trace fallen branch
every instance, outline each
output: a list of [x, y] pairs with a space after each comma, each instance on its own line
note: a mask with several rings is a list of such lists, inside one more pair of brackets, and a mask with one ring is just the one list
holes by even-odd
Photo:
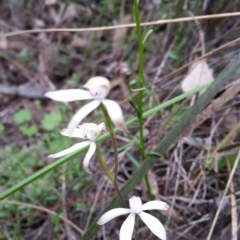
[[45, 98], [44, 94], [49, 90], [44, 89], [28, 88], [25, 86], [12, 86], [1, 84], [0, 85], [0, 94], [3, 94], [17, 96], [34, 99], [41, 99]]

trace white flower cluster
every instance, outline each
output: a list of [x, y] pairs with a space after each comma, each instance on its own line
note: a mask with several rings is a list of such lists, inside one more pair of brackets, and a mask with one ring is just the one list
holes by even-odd
[[[109, 80], [103, 77], [92, 77], [83, 87], [87, 90], [79, 89], [73, 89], [54, 91], [47, 92], [45, 96], [57, 101], [64, 102], [68, 102], [80, 100], [93, 100], [78, 110], [69, 123], [67, 129], [64, 129], [60, 132], [63, 136], [81, 138], [87, 140], [76, 144], [69, 148], [57, 153], [48, 156], [52, 158], [58, 158], [74, 152], [85, 147], [89, 146], [88, 151], [83, 161], [83, 164], [85, 171], [91, 174], [89, 167], [90, 161], [96, 149], [96, 142], [102, 131], [106, 130], [105, 123], [102, 123], [98, 125], [94, 123], [85, 123], [80, 125], [81, 121], [91, 112], [101, 104], [104, 106], [114, 125], [123, 132], [127, 130], [121, 108], [117, 102], [106, 98], [110, 90], [110, 84]], [[119, 208], [113, 209], [105, 213], [98, 221], [98, 225], [102, 225], [116, 217], [125, 214], [130, 214], [124, 222], [120, 230], [120, 240], [131, 240], [135, 222], [135, 216], [138, 215], [142, 220], [157, 237], [163, 240], [166, 240], [166, 233], [164, 227], [158, 219], [143, 211], [155, 209], [160, 210], [168, 210], [168, 205], [164, 202], [157, 200], [142, 204], [140, 197], [132, 197], [129, 201], [130, 208]]]

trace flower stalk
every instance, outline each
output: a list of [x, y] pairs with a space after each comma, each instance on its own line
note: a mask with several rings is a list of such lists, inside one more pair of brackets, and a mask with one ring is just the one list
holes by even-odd
[[101, 109], [104, 115], [106, 123], [106, 125], [109, 131], [112, 141], [112, 143], [114, 151], [114, 179], [113, 183], [116, 191], [120, 199], [123, 206], [126, 207], [127, 207], [127, 205], [119, 189], [117, 181], [118, 169], [118, 157], [117, 144], [115, 135], [114, 130], [111, 119], [108, 113], [104, 107], [102, 103], [101, 105]]
[[135, 219], [135, 224], [134, 228], [135, 236], [136, 240], [140, 240], [139, 233], [139, 227], [138, 222], [138, 218]]
[[114, 183], [114, 177], [111, 172], [108, 168], [106, 163], [103, 157], [99, 144], [97, 142], [96, 147], [96, 152], [101, 166], [104, 172], [111, 182]]
[[[138, 0], [134, 0], [134, 11], [135, 19], [137, 27], [138, 44], [139, 60], [139, 77], [138, 81], [139, 85], [139, 89], [145, 89], [144, 88], [144, 60], [143, 43], [141, 31], [140, 21], [138, 5]], [[144, 143], [144, 134], [143, 129], [144, 131], [143, 122], [143, 103], [142, 105], [143, 99], [143, 91], [141, 90], [138, 93], [138, 116], [139, 128], [140, 142], [139, 147], [141, 155], [142, 160], [144, 161], [146, 157]], [[145, 181], [147, 189], [148, 196], [150, 200], [154, 199], [149, 181], [147, 174], [145, 177]]]

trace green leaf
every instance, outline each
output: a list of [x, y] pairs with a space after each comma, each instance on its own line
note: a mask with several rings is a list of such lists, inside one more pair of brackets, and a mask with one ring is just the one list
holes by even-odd
[[135, 89], [131, 88], [131, 86], [139, 83], [139, 80], [138, 79], [135, 79], [131, 80], [128, 84], [128, 89], [133, 92], [137, 92], [142, 91], [147, 89], [145, 87], [141, 88], [139, 88]]
[[143, 45], [151, 34], [152, 34], [153, 30], [151, 29], [149, 30], [148, 31], [144, 37], [143, 40]]
[[32, 119], [32, 115], [30, 111], [31, 110], [26, 109], [22, 109], [18, 111], [14, 114], [14, 120], [17, 124], [21, 124], [29, 121]]
[[53, 113], [45, 114], [43, 119], [42, 122], [42, 126], [44, 130], [51, 131], [55, 129], [55, 128], [59, 126], [59, 125], [62, 120], [62, 115], [60, 113], [56, 112], [51, 112]]
[[70, 78], [65, 81], [68, 83], [68, 84], [76, 86], [78, 83], [78, 77], [76, 73], [72, 74]]
[[169, 53], [169, 57], [174, 60], [180, 61], [180, 57], [175, 53], [171, 51]]
[[77, 203], [75, 206], [77, 210], [88, 210], [88, 209], [87, 205], [83, 202], [81, 203]]
[[0, 133], [2, 133], [5, 129], [4, 125], [2, 124], [0, 124]]
[[130, 161], [138, 168], [140, 165], [140, 164], [137, 159], [133, 157], [130, 153], [127, 152], [126, 154]]
[[24, 125], [25, 126], [20, 126], [20, 130], [23, 135], [26, 136], [31, 136], [35, 135], [38, 131], [38, 129], [37, 125], [26, 126]]

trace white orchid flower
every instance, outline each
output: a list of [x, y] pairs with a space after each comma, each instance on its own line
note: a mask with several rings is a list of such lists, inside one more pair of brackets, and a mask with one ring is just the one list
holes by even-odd
[[154, 234], [159, 238], [163, 240], [166, 240], [166, 232], [163, 226], [160, 221], [156, 218], [149, 214], [144, 212], [146, 210], [151, 210], [155, 209], [160, 210], [166, 210], [169, 208], [168, 204], [162, 201], [156, 200], [148, 202], [144, 204], [142, 204], [141, 199], [138, 197], [133, 196], [129, 201], [130, 209], [123, 208], [119, 208], [113, 209], [109, 211], [102, 215], [102, 217], [98, 220], [97, 224], [102, 225], [106, 223], [116, 217], [122, 215], [130, 213], [126, 220], [123, 223], [120, 230], [120, 240], [131, 240], [135, 222], [135, 215], [138, 215], [142, 220], [148, 227], [152, 232]]
[[72, 135], [70, 136], [67, 130], [68, 129], [62, 129], [60, 133], [65, 136], [69, 137], [73, 137], [87, 139], [88, 141], [81, 142], [76, 144], [69, 148], [57, 153], [49, 155], [48, 157], [51, 158], [58, 158], [66, 155], [76, 151], [89, 145], [89, 149], [83, 161], [83, 166], [86, 172], [91, 173], [89, 169], [89, 163], [96, 149], [96, 143], [95, 143], [97, 139], [100, 135], [102, 130], [106, 130], [105, 123], [102, 123], [98, 125], [94, 123], [86, 123], [81, 125], [80, 125], [76, 128], [73, 131]]
[[110, 84], [109, 80], [103, 77], [98, 76], [90, 79], [84, 86], [87, 90], [79, 89], [73, 89], [53, 91], [47, 92], [45, 96], [57, 101], [64, 102], [69, 102], [77, 100], [85, 100], [92, 99], [94, 100], [88, 103], [78, 110], [71, 120], [68, 126], [68, 130], [70, 135], [72, 135], [74, 128], [91, 112], [95, 109], [102, 103], [106, 109], [112, 121], [116, 127], [123, 131], [126, 131], [125, 121], [123, 115], [121, 108], [118, 103], [114, 101], [109, 99], [105, 99], [109, 93], [110, 89]]

